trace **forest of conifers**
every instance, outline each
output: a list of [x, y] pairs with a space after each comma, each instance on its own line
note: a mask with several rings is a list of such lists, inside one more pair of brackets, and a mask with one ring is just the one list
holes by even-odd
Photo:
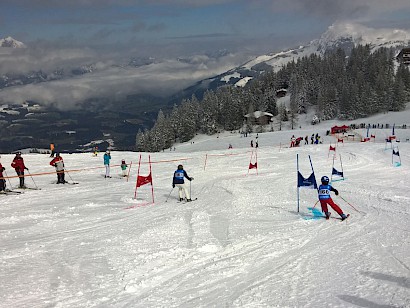
[[[409, 67], [397, 62], [393, 49], [380, 48], [373, 52], [370, 45], [353, 47], [349, 56], [341, 49], [326, 53], [322, 56], [315, 54], [288, 63], [277, 72], [267, 71], [258, 78], [253, 79], [244, 87], [237, 87], [229, 85], [205, 93], [201, 101], [194, 96], [190, 99], [185, 99], [179, 104], [174, 106], [172, 112], [166, 115], [160, 110], [156, 121], [152, 129], [138, 132], [136, 139], [136, 150], [141, 151], [157, 152], [170, 147], [176, 142], [187, 142], [198, 133], [211, 135], [223, 130], [252, 130], [252, 117], [245, 121], [244, 114], [252, 114], [257, 110], [272, 113], [279, 124], [289, 120], [292, 128], [298, 126], [298, 115], [313, 109], [320, 120], [339, 119], [352, 120], [369, 116], [376, 113], [403, 110], [410, 99], [410, 72]], [[286, 88], [290, 98], [288, 106], [281, 104], [277, 105], [276, 90]]]

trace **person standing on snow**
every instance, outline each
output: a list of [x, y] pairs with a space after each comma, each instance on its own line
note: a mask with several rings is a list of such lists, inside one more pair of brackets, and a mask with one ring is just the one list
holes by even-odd
[[50, 162], [50, 165], [55, 167], [56, 168], [57, 176], [57, 184], [64, 184], [66, 183], [65, 179], [64, 168], [64, 163], [63, 159], [60, 155], [59, 153], [55, 153], [56, 157]]
[[5, 171], [5, 169], [0, 162], [0, 192], [4, 192], [6, 188], [6, 180], [4, 178], [3, 171]]
[[330, 196], [330, 191], [334, 191], [337, 196], [339, 194], [337, 190], [330, 185], [329, 184], [329, 179], [326, 175], [321, 178], [321, 183], [322, 183], [319, 187], [318, 192], [319, 196], [319, 200], [321, 204], [322, 210], [325, 213], [326, 219], [330, 219], [329, 218], [331, 214], [328, 210], [327, 204], [328, 205], [329, 205], [340, 215], [342, 220], [345, 220], [347, 217], [343, 212], [338, 205], [334, 203], [334, 202]]
[[106, 169], [105, 178], [111, 178], [110, 173], [110, 163], [111, 157], [110, 152], [108, 149], [103, 156], [105, 168]]
[[21, 156], [21, 152], [17, 152], [16, 155], [11, 164], [11, 167], [13, 167], [19, 177], [20, 184], [19, 187], [22, 188], [26, 188], [25, 184], [24, 183], [24, 170], [28, 170], [29, 169], [25, 166], [23, 158]]
[[126, 163], [124, 159], [123, 159], [121, 163], [122, 176], [125, 177], [127, 177], [127, 169], [128, 165]]
[[51, 154], [50, 152], [50, 157], [54, 157], [55, 153], [55, 147], [54, 143], [50, 143], [50, 150]]
[[296, 139], [294, 135], [292, 135], [291, 140], [290, 148], [291, 147], [295, 147], [295, 145]]
[[184, 170], [182, 165], [178, 165], [178, 169], [174, 172], [172, 187], [175, 188], [176, 185], [179, 189], [179, 201], [183, 201], [183, 192], [184, 192], [187, 202], [188, 202], [192, 201], [188, 190], [185, 185], [184, 180], [186, 177], [189, 181], [193, 181], [193, 177], [189, 177], [186, 171]]

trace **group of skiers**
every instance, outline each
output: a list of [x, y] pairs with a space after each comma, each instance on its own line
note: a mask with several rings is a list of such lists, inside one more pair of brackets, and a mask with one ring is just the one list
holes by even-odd
[[[321, 205], [322, 211], [325, 215], [326, 219], [329, 219], [331, 214], [328, 209], [328, 205], [340, 215], [342, 221], [346, 219], [349, 215], [344, 214], [340, 207], [334, 202], [330, 195], [331, 191], [338, 195], [339, 193], [336, 189], [329, 184], [329, 179], [326, 175], [321, 178], [321, 184], [318, 189], [318, 195], [319, 201]], [[187, 173], [184, 169], [182, 165], [178, 165], [177, 169], [174, 173], [172, 185], [173, 188], [178, 187], [179, 191], [179, 201], [181, 201], [185, 198], [187, 202], [193, 201], [191, 199], [190, 193], [185, 185], [184, 177], [190, 181], [194, 179], [193, 177], [189, 177]]]
[[[329, 184], [329, 179], [326, 175], [321, 178], [321, 184], [318, 189], [318, 195], [322, 210], [328, 220], [331, 214], [328, 210], [328, 205], [339, 214], [342, 220], [346, 219], [348, 217], [332, 199], [329, 192], [333, 191], [338, 196], [338, 191]], [[192, 201], [190, 191], [185, 184], [185, 179], [191, 182], [194, 178], [189, 176], [180, 163], [173, 175], [172, 186], [173, 188], [178, 187], [179, 202], [185, 200], [188, 202]], [[24, 171], [29, 169], [24, 165], [24, 160], [21, 155], [21, 152], [17, 152], [11, 164], [19, 178], [19, 188], [26, 188], [24, 181]], [[59, 153], [56, 153], [56, 156], [50, 162], [51, 166], [55, 167], [57, 175], [57, 184], [66, 184], [64, 169], [65, 168], [63, 159]], [[104, 163], [106, 172], [105, 174], [105, 178], [111, 178], [110, 173], [110, 163], [111, 157], [110, 152], [108, 149], [104, 155]], [[6, 182], [3, 173], [5, 169], [0, 162], [0, 191], [6, 191]], [[122, 176], [127, 176], [127, 165], [123, 159], [121, 163]]]
[[[51, 152], [50, 157], [53, 157], [49, 164], [55, 168], [57, 176], [57, 184], [63, 184], [68, 183], [65, 179], [65, 168], [64, 161], [60, 153]], [[17, 152], [11, 164], [11, 167], [14, 168], [16, 173], [19, 178], [19, 188], [27, 188], [25, 184], [25, 176], [24, 172], [29, 170], [25, 165], [23, 157], [21, 156], [22, 152]], [[104, 164], [106, 172], [105, 174], [105, 178], [111, 178], [110, 173], [110, 163], [111, 157], [110, 152], [108, 149], [104, 155]], [[0, 161], [0, 192], [6, 191], [6, 184], [5, 175], [2, 173], [6, 171]], [[122, 176], [125, 177], [127, 176], [127, 165], [124, 158], [121, 163]]]
[[[21, 188], [25, 188], [24, 179], [24, 171], [29, 169], [25, 166], [23, 158], [21, 156], [21, 152], [17, 152], [11, 164], [11, 167], [14, 168], [19, 178], [19, 187]], [[0, 191], [5, 191], [6, 189], [6, 181], [4, 177], [3, 172], [5, 172], [5, 168], [0, 162]]]
[[[110, 168], [111, 154], [109, 150], [107, 150], [104, 155], [103, 158], [105, 169], [105, 178], [111, 178], [110, 173]], [[127, 172], [127, 168], [128, 166], [125, 161], [126, 160], [122, 159], [120, 167], [121, 167], [122, 172], [121, 176], [126, 177], [128, 176]]]
[[[309, 137], [307, 136], [304, 137], [306, 138], [300, 137], [296, 138], [293, 134], [290, 140], [291, 141], [290, 146], [291, 147], [298, 147], [302, 141], [303, 140], [305, 141], [304, 144], [307, 145], [309, 144]], [[314, 135], [316, 134], [312, 134], [310, 138], [311, 144], [316, 144], [323, 143], [319, 140], [322, 138], [318, 134]]]

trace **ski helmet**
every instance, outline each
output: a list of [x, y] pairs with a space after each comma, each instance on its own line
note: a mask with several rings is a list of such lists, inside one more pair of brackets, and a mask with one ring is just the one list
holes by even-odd
[[327, 176], [323, 176], [321, 179], [321, 182], [324, 184], [328, 184], [329, 182], [329, 178]]
[[178, 170], [183, 170], [183, 166], [181, 164], [179, 165], [178, 166]]

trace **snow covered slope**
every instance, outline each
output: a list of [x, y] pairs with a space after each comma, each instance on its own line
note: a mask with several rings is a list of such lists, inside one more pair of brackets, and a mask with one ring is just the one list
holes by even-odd
[[[383, 135], [390, 135], [390, 130], [370, 130], [376, 137], [376, 142], [363, 143], [351, 141], [337, 146], [335, 168], [340, 169], [340, 153], [346, 180], [333, 183], [341, 194], [333, 200], [352, 216], [346, 221], [319, 218], [319, 206], [314, 207], [318, 198], [314, 190], [300, 189], [300, 213], [296, 210], [296, 154], [300, 156], [300, 170], [306, 178], [311, 172], [308, 156], [310, 154], [317, 178], [331, 173], [332, 158], [328, 157], [329, 144], [335, 144], [335, 140], [323, 134], [333, 123], [323, 123], [299, 130], [259, 134], [258, 170], [248, 170], [251, 154], [249, 143], [256, 135], [246, 138], [234, 134], [197, 138], [194, 143], [181, 144], [173, 151], [151, 154], [155, 204], [149, 204], [152, 190], [149, 185], [139, 188], [137, 198], [133, 200], [137, 167], [138, 153], [112, 152], [112, 179], [105, 179], [102, 158], [86, 154], [63, 155], [66, 168], [73, 171], [65, 176], [69, 182], [77, 181], [78, 185], [55, 185], [56, 174], [35, 174], [53, 171], [47, 155], [23, 154], [30, 173], [26, 178], [26, 184], [42, 190], [26, 190], [20, 195], [0, 195], [0, 307], [316, 307], [409, 307], [410, 245], [409, 241], [410, 211], [410, 192], [407, 185], [410, 175], [410, 143], [405, 141], [410, 135], [410, 129], [396, 129], [402, 164], [399, 168], [392, 165], [392, 150], [386, 149]], [[188, 186], [195, 201], [191, 203], [177, 203], [177, 191], [171, 187], [172, 175], [179, 163], [183, 164], [189, 175], [195, 178]], [[317, 132], [323, 136], [323, 144], [286, 148], [291, 135], [309, 135]], [[119, 177], [121, 159], [133, 162], [129, 181]], [[382, 123], [397, 123], [404, 113], [389, 113], [376, 120]], [[15, 176], [10, 166], [13, 155], [2, 155], [1, 159], [8, 176]], [[148, 164], [142, 164], [141, 175], [149, 174]], [[17, 178], [10, 178], [6, 185], [17, 185]], [[143, 152], [143, 162], [148, 161], [148, 154]], [[228, 152], [229, 142], [235, 147]]]

